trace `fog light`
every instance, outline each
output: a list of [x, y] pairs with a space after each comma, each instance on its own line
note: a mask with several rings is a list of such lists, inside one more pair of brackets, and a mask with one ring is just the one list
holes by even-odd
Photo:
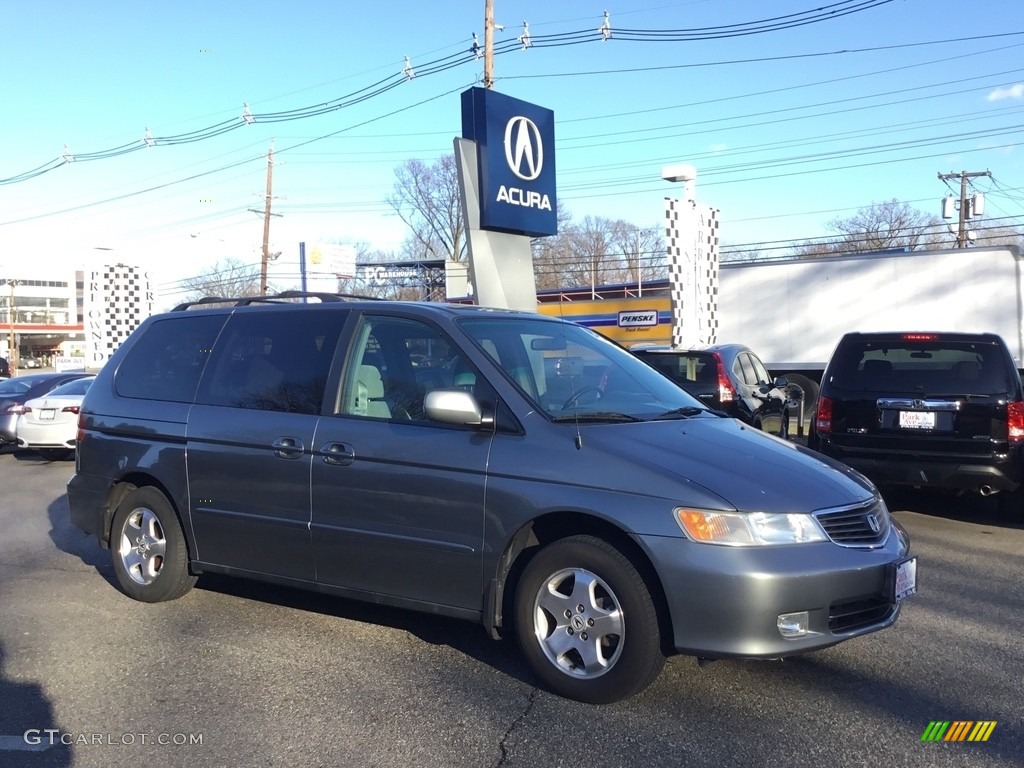
[[793, 613], [779, 614], [777, 621], [777, 626], [780, 633], [783, 637], [790, 638], [800, 637], [808, 634], [809, 620], [809, 613], [806, 611]]

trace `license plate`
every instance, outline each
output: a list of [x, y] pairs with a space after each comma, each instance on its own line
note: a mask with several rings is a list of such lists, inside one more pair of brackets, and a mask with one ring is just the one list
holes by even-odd
[[897, 564], [895, 575], [895, 600], [899, 601], [916, 594], [916, 557], [912, 557]]
[[56, 411], [53, 409], [42, 409], [39, 414], [39, 418], [41, 421], [50, 420], [54, 420]]
[[916, 429], [935, 429], [936, 417], [935, 412], [929, 411], [899, 411], [899, 425], [901, 428]]

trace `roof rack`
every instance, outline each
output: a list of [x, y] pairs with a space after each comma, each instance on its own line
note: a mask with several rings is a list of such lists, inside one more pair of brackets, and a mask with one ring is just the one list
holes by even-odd
[[272, 295], [251, 296], [230, 298], [226, 297], [210, 296], [176, 305], [171, 311], [174, 312], [187, 310], [193, 307], [214, 304], [225, 304], [237, 307], [265, 303], [272, 304], [291, 303], [287, 300], [302, 298], [316, 298], [325, 303], [356, 300], [381, 301], [379, 297], [364, 295], [341, 293], [313, 292], [291, 290]]

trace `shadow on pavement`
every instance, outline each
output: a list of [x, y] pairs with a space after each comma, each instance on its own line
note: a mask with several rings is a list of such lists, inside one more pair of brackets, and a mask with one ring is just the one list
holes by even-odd
[[35, 683], [18, 682], [7, 678], [4, 668], [5, 650], [0, 645], [0, 764], [28, 768], [54, 768], [71, 765], [73, 761], [73, 748], [61, 741], [62, 734], [55, 723], [53, 709], [41, 686]]
[[518, 646], [512, 637], [497, 641], [492, 640], [480, 624], [452, 618], [365, 602], [314, 592], [214, 574], [203, 574], [196, 587], [209, 591], [232, 596], [408, 632], [428, 644], [449, 647], [489, 666], [510, 677], [533, 686], [538, 684], [519, 652]]

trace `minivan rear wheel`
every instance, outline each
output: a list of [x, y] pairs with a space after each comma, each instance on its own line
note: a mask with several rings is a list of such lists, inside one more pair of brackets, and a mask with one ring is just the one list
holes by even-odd
[[167, 498], [157, 489], [143, 486], [127, 494], [118, 506], [113, 519], [111, 542], [112, 561], [117, 579], [124, 592], [134, 599], [145, 602], [158, 602], [176, 599], [188, 592], [196, 582], [196, 577], [189, 573], [187, 550], [182, 530], [175, 512]]
[[531, 667], [546, 686], [559, 695], [593, 704], [605, 704], [625, 699], [644, 689], [657, 677], [664, 663], [656, 609], [646, 584], [629, 559], [608, 542], [592, 536], [580, 535], [555, 541], [538, 552], [527, 565], [518, 584], [515, 601], [515, 623], [518, 640]]

